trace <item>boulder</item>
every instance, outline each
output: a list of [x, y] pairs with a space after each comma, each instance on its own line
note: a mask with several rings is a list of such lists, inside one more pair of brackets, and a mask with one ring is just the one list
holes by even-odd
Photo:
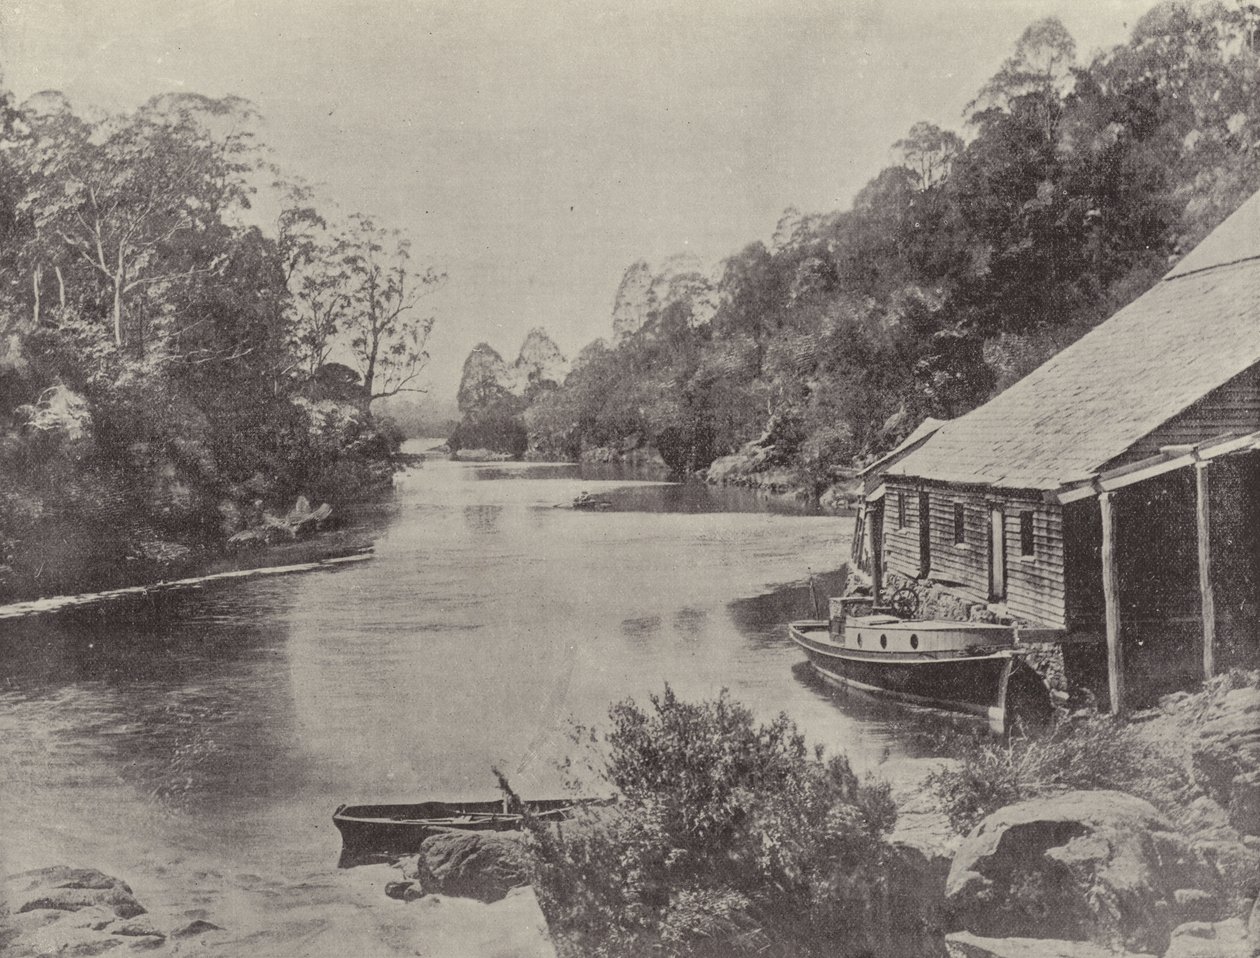
[[7, 902], [13, 912], [0, 915], [0, 954], [20, 958], [53, 954], [86, 956], [115, 951], [141, 951], [162, 946], [166, 938], [153, 925], [125, 882], [94, 869], [58, 866], [16, 874], [5, 881], [0, 903]]
[[1193, 767], [1200, 784], [1208, 794], [1228, 810], [1231, 823], [1243, 834], [1260, 834], [1260, 687], [1245, 687], [1231, 690], [1213, 705], [1191, 743]]
[[412, 901], [424, 897], [424, 890], [416, 881], [393, 881], [386, 883], [384, 891], [387, 897], [402, 901]]
[[1246, 924], [1240, 919], [1236, 918], [1221, 922], [1191, 922], [1180, 925], [1173, 931], [1170, 944], [1163, 958], [1253, 958], [1255, 951], [1248, 938]]
[[1078, 791], [1016, 803], [991, 814], [970, 833], [955, 856], [946, 884], [947, 903], [958, 929], [993, 938], [1021, 937], [1091, 941], [1104, 946], [1140, 952], [1163, 952], [1173, 927], [1183, 920], [1176, 891], [1202, 915], [1204, 900], [1190, 891], [1219, 892], [1216, 870], [1203, 861], [1152, 805], [1131, 795], [1114, 791]]
[[949, 958], [1154, 958], [1150, 955], [1129, 952], [1119, 953], [1110, 948], [1086, 942], [1078, 941], [1037, 938], [986, 938], [966, 932], [957, 932], [947, 936], [945, 940]]
[[96, 869], [55, 866], [15, 875], [9, 884], [10, 901], [14, 904], [14, 911], [19, 914], [41, 909], [72, 911], [95, 907], [105, 909], [118, 918], [133, 918], [147, 911], [135, 898], [131, 889], [125, 882], [107, 875]]
[[487, 903], [501, 900], [514, 887], [528, 884], [528, 867], [521, 834], [513, 833], [452, 831], [433, 835], [425, 839], [416, 860], [415, 874], [425, 891], [449, 896], [474, 898]]
[[171, 937], [177, 939], [199, 938], [208, 932], [223, 931], [222, 927], [212, 922], [202, 919], [195, 919], [187, 924], [171, 932]]

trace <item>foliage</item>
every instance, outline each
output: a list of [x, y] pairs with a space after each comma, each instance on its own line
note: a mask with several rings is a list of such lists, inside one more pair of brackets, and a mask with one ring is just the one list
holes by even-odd
[[[48, 91], [18, 105], [0, 92], [0, 270], [9, 280], [0, 286], [0, 472], [8, 480], [0, 498], [0, 589], [26, 591], [85, 586], [85, 572], [143, 574], [150, 556], [191, 556], [189, 546], [213, 548], [265, 509], [284, 514], [299, 495], [341, 504], [389, 482], [388, 460], [399, 437], [372, 420], [371, 399], [416, 385], [432, 318], [413, 318], [416, 293], [438, 282], [434, 271], [411, 272], [403, 238], [356, 217], [339, 226], [304, 187], [283, 187], [279, 222], [270, 233], [251, 223], [253, 200], [270, 167], [254, 135], [258, 117], [245, 100], [185, 94], [157, 96], [133, 111], [104, 115], [79, 113], [62, 94]], [[362, 374], [330, 360], [361, 360]]]
[[843, 757], [823, 758], [821, 749], [811, 752], [795, 726], [783, 714], [763, 725], [726, 695], [698, 703], [684, 703], [668, 688], [645, 709], [628, 700], [611, 709], [612, 728], [603, 738], [603, 780], [621, 792], [618, 805], [558, 832], [535, 827], [536, 886], [545, 912], [566, 953], [592, 955], [848, 954], [865, 948], [883, 888], [887, 833], [896, 817], [886, 785], [859, 782]]
[[954, 763], [933, 773], [928, 780], [955, 830], [965, 834], [988, 815], [1002, 807], [1025, 799], [1077, 789], [1112, 789], [1132, 793], [1170, 811], [1190, 785], [1186, 766], [1170, 755], [1166, 745], [1154, 745], [1133, 726], [1105, 716], [1092, 716], [1059, 724], [1045, 736], [1012, 739], [1004, 742], [985, 737], [955, 740], [952, 747]]
[[1183, 253], [1260, 185], [1260, 60], [1254, 16], [1245, 5], [1164, 0], [1138, 21], [1128, 41], [1084, 63], [1063, 24], [1052, 17], [1031, 25], [967, 109], [962, 134], [920, 121], [893, 145], [894, 164], [873, 176], [847, 211], [807, 215], [790, 208], [778, 223], [771, 244], [753, 242], [729, 257], [712, 277], [669, 261], [656, 270], [640, 260], [627, 269], [613, 305], [614, 340], [577, 364], [561, 390], [541, 397], [520, 415], [535, 449], [573, 457], [594, 446], [658, 445], [679, 472], [690, 472], [771, 432], [770, 423], [801, 423], [803, 431], [766, 452], [765, 463], [795, 468], [807, 487], [827, 484], [835, 469], [868, 459], [900, 440], [925, 416], [956, 417], [1010, 384], [1148, 288]]

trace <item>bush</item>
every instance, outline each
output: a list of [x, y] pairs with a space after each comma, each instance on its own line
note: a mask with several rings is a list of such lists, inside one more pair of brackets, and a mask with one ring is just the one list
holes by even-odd
[[844, 757], [823, 758], [821, 749], [810, 751], [793, 723], [784, 714], [766, 724], [755, 724], [750, 712], [727, 697], [694, 704], [680, 702], [669, 687], [645, 709], [628, 700], [611, 709], [612, 730], [598, 741], [603, 751], [602, 779], [620, 790], [619, 804], [556, 832], [534, 827], [535, 888], [563, 954], [598, 956], [763, 954], [768, 955], [855, 954], [868, 949], [884, 885], [885, 835], [896, 815], [886, 785], [859, 782]]
[[1005, 742], [974, 738], [956, 740], [950, 749], [957, 764], [933, 773], [928, 779], [956, 831], [966, 834], [985, 817], [1003, 806], [1034, 797], [1078, 789], [1113, 789], [1134, 794], [1167, 811], [1191, 786], [1185, 766], [1168, 750], [1143, 739], [1135, 727], [1106, 716], [1093, 716], [1059, 724], [1044, 737], [1018, 738]]

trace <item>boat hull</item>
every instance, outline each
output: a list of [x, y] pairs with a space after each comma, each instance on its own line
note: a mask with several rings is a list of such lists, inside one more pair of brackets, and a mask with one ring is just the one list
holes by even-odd
[[[340, 806], [333, 815], [333, 821], [342, 838], [341, 868], [418, 852], [425, 839], [436, 833], [454, 831], [505, 831], [521, 829], [525, 816], [521, 811], [506, 811], [502, 799], [465, 802], [428, 802], [411, 804]], [[591, 802], [569, 799], [526, 801], [525, 806], [531, 816], [545, 820], [559, 820], [570, 816], [576, 808]]]
[[825, 681], [909, 703], [973, 716], [986, 722], [993, 732], [1000, 735], [1007, 731], [1007, 693], [1012, 673], [1017, 664], [1017, 655], [1012, 649], [999, 647], [979, 648], [973, 655], [965, 651], [953, 654], [940, 653], [888, 652], [847, 647], [832, 640], [827, 621], [790, 623], [789, 630], [792, 640], [804, 650], [813, 668]]

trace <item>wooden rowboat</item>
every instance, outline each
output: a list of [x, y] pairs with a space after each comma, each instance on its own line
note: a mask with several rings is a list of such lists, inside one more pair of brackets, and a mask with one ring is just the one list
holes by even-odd
[[502, 799], [461, 802], [444, 802], [434, 801], [412, 804], [340, 805], [333, 814], [333, 820], [342, 838], [341, 867], [417, 852], [426, 837], [444, 831], [504, 831], [520, 829], [527, 815], [546, 821], [558, 821], [570, 817], [578, 808], [595, 804], [607, 804], [609, 800], [564, 798], [523, 802], [514, 808]]

